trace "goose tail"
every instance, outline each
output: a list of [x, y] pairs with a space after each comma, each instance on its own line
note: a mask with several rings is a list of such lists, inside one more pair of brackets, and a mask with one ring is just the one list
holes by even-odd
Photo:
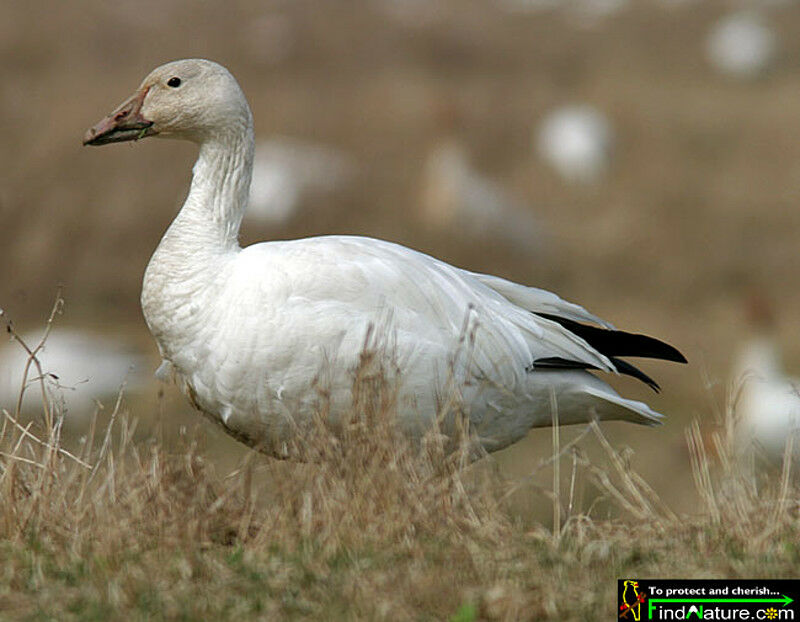
[[624, 398], [609, 391], [600, 390], [593, 387], [584, 388], [584, 394], [590, 397], [592, 404], [590, 408], [595, 409], [597, 418], [601, 420], [620, 420], [648, 426], [656, 426], [662, 424], [663, 415], [652, 409], [645, 402]]

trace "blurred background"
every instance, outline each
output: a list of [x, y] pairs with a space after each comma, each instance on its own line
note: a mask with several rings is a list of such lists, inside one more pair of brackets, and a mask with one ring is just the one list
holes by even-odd
[[[460, 266], [549, 289], [626, 329], [661, 337], [686, 353], [690, 366], [645, 362], [642, 368], [662, 382], [662, 395], [626, 379], [612, 382], [626, 396], [644, 400], [669, 417], [660, 430], [611, 423], [605, 428], [614, 444], [633, 447], [632, 463], [675, 509], [691, 510], [694, 500], [683, 431], [694, 417], [710, 426], [724, 405], [736, 354], [752, 333], [746, 302], [756, 296], [771, 307], [774, 340], [782, 346], [786, 369], [800, 371], [800, 289], [796, 285], [800, 210], [800, 3], [784, 0], [344, 0], [335, 2], [233, 0], [223, 3], [171, 0], [1, 3], [0, 7], [0, 306], [22, 334], [42, 329], [59, 285], [67, 302], [53, 332], [51, 372], [60, 373], [73, 426], [127, 376], [129, 409], [147, 431], [161, 414], [168, 430], [199, 420], [172, 386], [158, 402], [157, 353], [140, 314], [139, 293], [144, 267], [187, 192], [195, 146], [155, 140], [96, 149], [80, 147], [83, 132], [127, 97], [154, 66], [179, 58], [204, 56], [226, 65], [241, 83], [254, 111], [258, 147], [251, 211], [242, 228], [242, 243], [333, 233], [364, 234], [399, 242]], [[550, 431], [542, 430], [496, 457], [502, 472], [523, 478], [550, 452]], [[232, 465], [241, 454], [240, 447], [205, 424], [211, 453]], [[0, 379], [21, 365], [0, 348]], [[535, 494], [518, 502], [522, 514], [534, 512], [543, 499]], [[96, 361], [111, 371], [110, 389], [102, 387]], [[57, 335], [73, 358], [58, 359]], [[0, 407], [15, 400], [0, 391]]]

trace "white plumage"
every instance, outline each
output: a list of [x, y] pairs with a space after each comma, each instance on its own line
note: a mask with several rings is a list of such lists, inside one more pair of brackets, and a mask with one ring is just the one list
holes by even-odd
[[614, 356], [629, 354], [684, 360], [677, 351], [653, 339], [569, 323], [573, 321], [603, 323], [580, 307], [541, 290], [462, 270], [408, 248], [371, 238], [335, 236], [258, 244], [241, 249], [237, 237], [250, 183], [254, 146], [251, 111], [235, 79], [221, 66], [203, 59], [172, 62], [153, 71], [129, 100], [87, 132], [84, 143], [97, 145], [159, 134], [198, 142], [200, 151], [187, 200], [162, 239], [146, 270], [142, 294], [143, 313], [165, 361], [162, 371], [171, 371], [195, 405], [237, 438], [269, 453], [282, 455], [283, 443], [306, 424], [329, 395], [332, 419], [337, 420], [350, 406], [353, 375], [370, 325], [376, 326], [399, 369], [398, 424], [414, 437], [432, 423], [442, 399], [457, 391], [477, 436], [488, 451], [502, 448], [522, 438], [530, 427], [551, 424], [551, 395], [556, 399], [561, 423], [613, 418], [653, 424], [660, 416], [643, 403], [619, 397], [608, 385], [581, 368], [638, 374]]

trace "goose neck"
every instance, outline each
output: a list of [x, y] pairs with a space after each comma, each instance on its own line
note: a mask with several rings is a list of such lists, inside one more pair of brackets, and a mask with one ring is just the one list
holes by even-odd
[[216, 135], [202, 142], [198, 158], [193, 169], [193, 176], [188, 197], [173, 227], [184, 229], [202, 243], [228, 250], [238, 248], [238, 234], [248, 195], [252, 172], [254, 145], [252, 126]]

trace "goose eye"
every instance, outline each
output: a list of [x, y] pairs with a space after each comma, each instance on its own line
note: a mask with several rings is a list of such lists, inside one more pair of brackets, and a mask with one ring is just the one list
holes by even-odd
[[173, 77], [168, 80], [167, 85], [173, 88], [176, 88], [180, 86], [182, 81], [179, 77]]

